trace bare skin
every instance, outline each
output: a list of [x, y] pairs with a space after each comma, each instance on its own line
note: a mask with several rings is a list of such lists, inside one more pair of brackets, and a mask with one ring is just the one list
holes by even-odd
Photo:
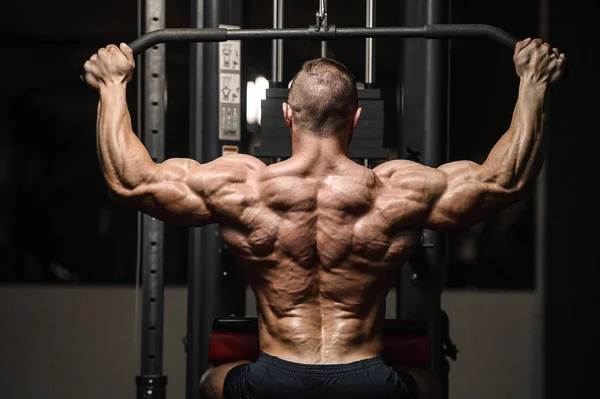
[[[322, 138], [296, 129], [293, 112], [287, 104], [283, 104], [284, 118], [292, 134], [293, 155], [289, 160], [268, 166], [248, 155], [227, 155], [205, 165], [189, 159], [171, 159], [156, 165], [133, 131], [125, 97], [126, 86], [134, 71], [134, 59], [131, 51], [125, 44], [103, 48], [85, 64], [88, 83], [99, 90], [97, 137], [99, 158], [110, 193], [115, 200], [167, 222], [182, 226], [199, 226], [218, 222], [223, 239], [233, 251], [257, 299], [261, 350], [289, 361], [308, 364], [332, 364], [347, 363], [375, 356], [381, 353], [385, 298], [400, 267], [419, 244], [422, 229], [447, 230], [469, 226], [521, 199], [532, 185], [543, 163], [545, 145], [543, 104], [548, 85], [558, 80], [565, 66], [565, 57], [540, 40], [526, 40], [516, 44], [514, 59], [520, 82], [519, 93], [511, 125], [481, 165], [468, 161], [453, 162], [435, 169], [404, 160], [390, 161], [370, 171], [346, 157], [351, 132], [360, 116], [360, 108], [344, 133], [334, 138]], [[214, 370], [205, 384], [213, 397], [220, 397], [226, 372], [234, 365], [223, 365]], [[435, 390], [426, 387], [433, 382], [416, 372], [423, 397], [436, 397]]]

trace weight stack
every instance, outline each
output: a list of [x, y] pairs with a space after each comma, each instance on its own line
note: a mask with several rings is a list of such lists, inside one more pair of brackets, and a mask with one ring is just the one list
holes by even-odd
[[[350, 144], [348, 157], [354, 159], [389, 159], [389, 151], [383, 147], [384, 127], [384, 106], [380, 90], [371, 88], [358, 90], [359, 106], [363, 109], [361, 117], [356, 127]], [[261, 102], [262, 112], [260, 136], [260, 144], [253, 148], [253, 155], [257, 157], [272, 158], [280, 157], [286, 158], [291, 156], [291, 139], [289, 130], [285, 124], [282, 109], [282, 103], [287, 101], [289, 89], [285, 88], [269, 88], [266, 93], [266, 99]]]

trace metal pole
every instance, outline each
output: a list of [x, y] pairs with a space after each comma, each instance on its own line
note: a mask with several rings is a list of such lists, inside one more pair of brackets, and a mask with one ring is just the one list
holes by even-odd
[[[424, 135], [423, 161], [426, 166], [437, 167], [446, 161], [446, 155], [447, 109], [447, 55], [445, 50], [446, 44], [441, 41], [427, 40], [425, 44]], [[432, 349], [432, 369], [438, 375], [442, 376], [443, 368], [443, 346], [441, 334], [441, 294], [442, 290], [441, 281], [442, 270], [446, 265], [445, 253], [446, 243], [446, 235], [425, 229], [424, 240], [425, 254], [428, 260], [429, 269], [425, 300], [426, 306], [426, 317]], [[425, 24], [445, 23], [445, 9], [443, 0], [425, 0]]]
[[[325, 16], [327, 12], [327, 0], [320, 0], [319, 7], [319, 13], [320, 15]], [[328, 52], [328, 46], [327, 41], [322, 41], [321, 44], [321, 57], [323, 58], [327, 58]]]
[[[217, 225], [213, 224], [201, 228], [200, 255], [200, 263], [192, 266], [200, 269], [201, 278], [200, 295], [201, 311], [197, 314], [200, 332], [199, 370], [198, 379], [208, 366], [208, 351], [209, 343], [208, 338], [212, 328], [212, 320], [217, 316], [221, 290], [220, 260], [219, 255], [220, 245]], [[202, 105], [203, 109], [201, 139], [202, 145], [201, 163], [207, 163], [219, 157], [219, 140], [218, 136], [219, 128], [219, 43], [205, 43], [203, 47], [202, 72]], [[204, 0], [204, 27], [209, 28], [215, 28], [219, 27], [222, 1], [216, 0]], [[193, 391], [198, 393], [198, 386]]]
[[[274, 39], [272, 42], [272, 81], [280, 84], [283, 80], [283, 40], [279, 39]], [[273, 29], [283, 29], [284, 0], [273, 0]]]
[[[535, 345], [533, 349], [535, 362], [534, 364], [533, 387], [531, 395], [532, 399], [541, 399], [547, 397], [544, 383], [546, 372], [545, 350], [546, 338], [545, 330], [546, 320], [545, 304], [546, 300], [547, 239], [547, 214], [548, 177], [547, 170], [549, 150], [547, 147], [546, 152], [546, 159], [538, 177], [535, 195], [535, 283], [535, 304], [536, 308], [535, 331], [542, 331], [534, 339]], [[549, 41], [550, 31], [550, 0], [539, 0], [539, 25], [540, 37]], [[547, 121], [550, 117], [548, 103], [546, 102], [545, 110]], [[550, 134], [547, 130], [544, 134]]]
[[[145, 214], [142, 218], [142, 256], [143, 284], [142, 321], [141, 374], [136, 378], [138, 398], [164, 399], [166, 395], [166, 377], [162, 375], [163, 371], [163, 326], [164, 304], [163, 256], [164, 228], [163, 223]], [[153, 50], [145, 54], [144, 70], [145, 92], [144, 115], [144, 143], [150, 155], [155, 162], [163, 162], [165, 155], [165, 96], [166, 78], [165, 45], [156, 45]], [[165, 0], [145, 0], [145, 26], [147, 32], [165, 28]]]
[[[201, 249], [202, 235], [202, 228], [190, 228], [188, 232], [188, 252], [187, 309], [187, 333], [185, 342], [186, 364], [186, 399], [196, 399], [200, 396], [199, 387], [199, 381], [204, 363], [202, 356], [202, 349], [203, 345], [201, 325], [201, 317], [203, 313], [202, 290], [202, 270], [203, 253]], [[198, 160], [202, 159], [203, 145], [202, 141], [203, 123], [203, 53], [204, 45], [200, 43], [191, 44], [190, 60], [191, 82], [190, 99], [190, 158]], [[204, 0], [191, 0], [191, 26], [195, 28], [204, 28]]]
[[[373, 84], [374, 80], [374, 65], [373, 61], [374, 51], [374, 42], [372, 37], [366, 38], [365, 76], [365, 84], [368, 86]], [[366, 0], [366, 26], [373, 29], [375, 21], [375, 0]]]

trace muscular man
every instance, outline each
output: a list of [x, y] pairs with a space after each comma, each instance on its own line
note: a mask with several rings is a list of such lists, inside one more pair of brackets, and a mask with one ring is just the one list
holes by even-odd
[[538, 39], [518, 42], [513, 57], [521, 83], [511, 125], [481, 165], [467, 161], [453, 162], [435, 169], [404, 160], [390, 161], [370, 171], [347, 158], [348, 145], [360, 114], [354, 77], [343, 65], [325, 58], [307, 62], [292, 83], [288, 103], [283, 103], [283, 116], [291, 132], [293, 156], [287, 161], [268, 166], [248, 155], [227, 155], [205, 165], [189, 159], [171, 159], [156, 165], [132, 130], [125, 94], [134, 69], [132, 50], [125, 45], [104, 47], [85, 64], [88, 83], [100, 91], [97, 128], [98, 154], [110, 194], [117, 201], [172, 224], [195, 227], [218, 222], [223, 240], [229, 245], [255, 294], [258, 305], [260, 356], [256, 363], [241, 362], [219, 366], [206, 374], [201, 385], [207, 398], [434, 398], [440, 394], [433, 379], [424, 371], [384, 365], [381, 356], [384, 301], [400, 267], [419, 243], [422, 229], [447, 230], [473, 224], [523, 198], [542, 166], [545, 146], [543, 104], [548, 85], [558, 80], [565, 66], [565, 56]]

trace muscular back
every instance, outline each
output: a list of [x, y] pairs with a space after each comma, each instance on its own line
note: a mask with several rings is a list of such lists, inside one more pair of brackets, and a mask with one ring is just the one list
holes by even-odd
[[[413, 199], [395, 195], [373, 171], [360, 166], [345, 157], [342, 162], [329, 166], [321, 166], [310, 161], [293, 158], [285, 162], [262, 168], [248, 184], [249, 190], [237, 199], [240, 205], [225, 201], [226, 207], [218, 211], [234, 216], [220, 224], [222, 236], [234, 253], [256, 295], [260, 326], [261, 350], [289, 360], [304, 363], [337, 363], [348, 362], [379, 354], [381, 342], [381, 324], [383, 320], [385, 299], [400, 266], [418, 242], [420, 235], [409, 220], [418, 218], [419, 207], [414, 205]], [[398, 214], [399, 207], [405, 214]]]

